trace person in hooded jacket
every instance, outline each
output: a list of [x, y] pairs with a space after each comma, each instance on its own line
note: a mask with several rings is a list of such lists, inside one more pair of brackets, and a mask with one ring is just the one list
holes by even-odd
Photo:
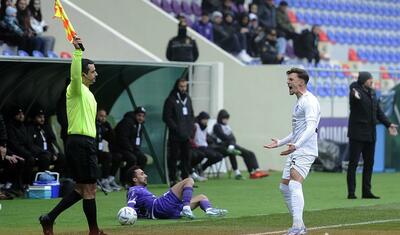
[[374, 195], [371, 191], [371, 182], [374, 158], [376, 135], [376, 124], [379, 122], [383, 123], [388, 130], [390, 135], [395, 136], [397, 135], [397, 128], [398, 126], [390, 122], [381, 109], [372, 86], [373, 82], [373, 76], [368, 72], [360, 72], [358, 78], [357, 82], [352, 83], [350, 86], [349, 103], [350, 101], [350, 113], [348, 126], [349, 148], [349, 162], [347, 174], [348, 199], [356, 199], [355, 191], [356, 181], [355, 174], [361, 152], [364, 161], [362, 183], [362, 198], [371, 199], [379, 199], [379, 197]]
[[187, 26], [186, 21], [182, 20], [178, 25], [178, 35], [172, 38], [168, 43], [166, 54], [166, 58], [170, 61], [191, 62], [195, 62], [198, 58], [199, 54], [197, 45], [195, 40], [188, 36], [187, 35]]
[[[210, 138], [207, 132], [207, 124], [210, 117], [207, 112], [202, 111], [196, 118], [196, 121], [194, 125], [195, 130], [192, 143], [193, 145], [192, 152], [193, 150], [193, 156], [192, 163], [193, 167], [199, 165], [206, 157], [207, 161], [201, 165], [199, 169], [200, 173], [204, 172], [208, 167], [222, 160], [224, 156], [220, 153], [211, 147], [208, 143]], [[199, 179], [204, 179], [198, 177], [197, 173], [192, 173], [192, 177], [194, 180]]]
[[141, 149], [142, 137], [144, 126], [146, 111], [144, 107], [138, 106], [134, 111], [128, 112], [125, 114], [123, 119], [119, 122], [115, 128], [116, 138], [116, 146], [118, 153], [122, 155], [123, 160], [126, 161], [126, 166], [122, 169], [120, 178], [121, 182], [126, 183], [125, 181], [129, 181], [131, 179], [125, 179], [127, 169], [135, 165], [139, 166], [142, 170], [146, 167], [147, 162], [147, 158]]
[[174, 87], [165, 101], [163, 109], [163, 121], [167, 126], [169, 131], [168, 136], [168, 154], [167, 161], [170, 185], [177, 183], [177, 163], [180, 161], [181, 178], [183, 179], [188, 177], [191, 170], [190, 139], [193, 133], [194, 115], [191, 99], [187, 92], [188, 88], [188, 81], [184, 78], [179, 78], [175, 83]]
[[229, 156], [232, 167], [235, 174], [235, 179], [243, 179], [243, 178], [238, 168], [237, 163], [235, 156], [239, 155], [243, 157], [245, 164], [250, 175], [250, 178], [255, 179], [265, 177], [269, 175], [267, 172], [260, 170], [256, 157], [254, 153], [240, 146], [236, 143], [236, 139], [231, 128], [228, 123], [230, 116], [226, 110], [223, 109], [218, 112], [217, 122], [213, 128], [213, 133], [217, 139], [218, 147], [217, 149], [225, 156]]

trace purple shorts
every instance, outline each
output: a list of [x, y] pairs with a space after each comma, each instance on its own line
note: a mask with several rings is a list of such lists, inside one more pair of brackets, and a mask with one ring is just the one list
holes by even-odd
[[183, 202], [170, 190], [162, 196], [156, 199], [154, 203], [153, 210], [153, 214], [155, 218], [162, 219], [173, 219], [180, 218], [180, 213], [182, 210], [183, 206]]

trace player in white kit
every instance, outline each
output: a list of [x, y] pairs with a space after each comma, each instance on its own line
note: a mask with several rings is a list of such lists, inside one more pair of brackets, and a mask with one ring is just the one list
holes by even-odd
[[311, 166], [318, 155], [317, 136], [317, 129], [320, 118], [320, 106], [316, 97], [307, 90], [307, 85], [309, 77], [305, 70], [297, 68], [291, 68], [287, 73], [287, 84], [289, 88], [289, 95], [297, 95], [297, 102], [294, 108], [292, 118], [292, 132], [286, 137], [282, 139], [272, 139], [272, 143], [263, 146], [269, 149], [285, 145], [289, 148], [279, 154], [287, 157], [280, 185], [280, 189], [284, 197], [286, 204], [293, 219], [293, 224], [287, 234], [289, 235], [306, 234], [306, 228], [303, 222], [303, 216], [304, 200], [302, 188], [302, 183], [306, 177], [309, 171]]

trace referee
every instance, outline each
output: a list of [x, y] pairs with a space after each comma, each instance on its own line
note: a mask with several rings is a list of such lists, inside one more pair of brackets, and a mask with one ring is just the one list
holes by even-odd
[[82, 51], [78, 45], [83, 41], [78, 37], [74, 37], [73, 44], [75, 48], [72, 59], [71, 70], [71, 81], [67, 88], [66, 97], [66, 101], [68, 124], [68, 135], [66, 147], [67, 159], [71, 169], [72, 176], [76, 183], [74, 190], [63, 198], [50, 212], [39, 217], [39, 220], [42, 226], [44, 235], [52, 235], [54, 222], [57, 216], [77, 202], [83, 199], [83, 210], [86, 216], [90, 232], [89, 235], [99, 235], [104, 234], [98, 227], [97, 223], [95, 193], [96, 195], [96, 181], [98, 177], [98, 167], [95, 142], [96, 130], [96, 117], [97, 103], [94, 96], [89, 89], [90, 85], [95, 83], [97, 75], [93, 61], [86, 59], [82, 59]]

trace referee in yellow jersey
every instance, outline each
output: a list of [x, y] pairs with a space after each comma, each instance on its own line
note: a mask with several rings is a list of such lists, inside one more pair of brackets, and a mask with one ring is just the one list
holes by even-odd
[[98, 75], [93, 61], [86, 59], [82, 59], [82, 51], [78, 45], [83, 41], [78, 37], [74, 37], [73, 44], [75, 48], [72, 59], [71, 70], [71, 81], [67, 88], [66, 97], [66, 101], [68, 124], [68, 135], [66, 147], [67, 160], [70, 165], [72, 176], [76, 183], [75, 188], [70, 194], [66, 195], [52, 211], [39, 217], [39, 220], [42, 226], [44, 235], [52, 235], [54, 222], [58, 215], [83, 198], [83, 210], [86, 216], [90, 232], [89, 235], [96, 235], [105, 234], [98, 228], [95, 196], [96, 192], [96, 181], [98, 177], [98, 166], [95, 143], [96, 129], [95, 123], [96, 119], [97, 103], [93, 94], [89, 89], [90, 85], [94, 84]]

